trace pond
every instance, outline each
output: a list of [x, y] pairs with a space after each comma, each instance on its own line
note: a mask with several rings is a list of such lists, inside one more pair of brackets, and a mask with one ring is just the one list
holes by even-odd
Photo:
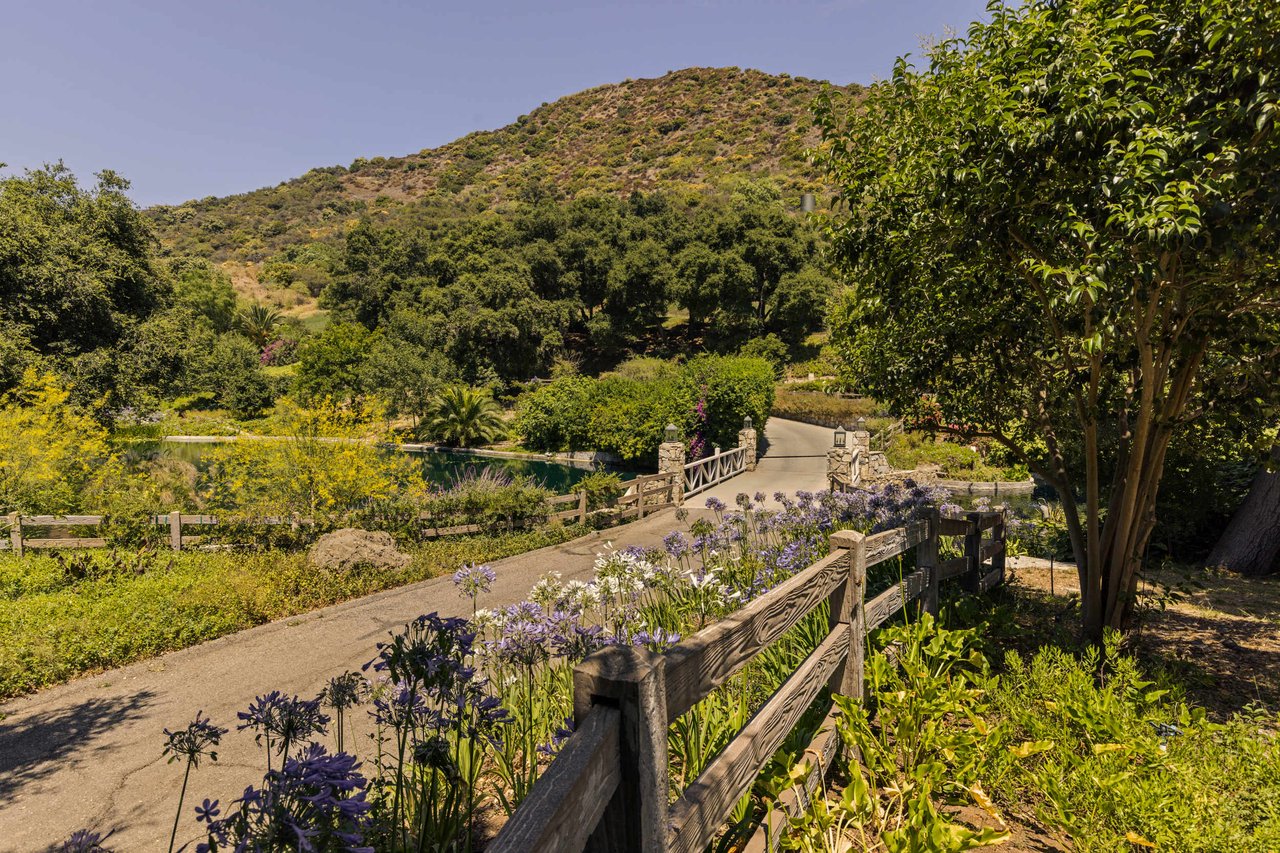
[[[420, 460], [427, 482], [444, 488], [463, 478], [480, 474], [486, 468], [513, 476], [528, 477], [556, 494], [570, 493], [578, 482], [599, 468], [610, 471], [617, 471], [625, 476], [628, 472], [623, 469], [608, 465], [598, 466], [588, 462], [565, 463], [549, 461], [537, 457], [523, 458], [493, 457], [443, 450], [413, 450], [396, 451], [408, 453]], [[191, 442], [159, 441], [158, 447], [172, 457], [198, 465], [205, 454], [220, 442], [207, 441]]]

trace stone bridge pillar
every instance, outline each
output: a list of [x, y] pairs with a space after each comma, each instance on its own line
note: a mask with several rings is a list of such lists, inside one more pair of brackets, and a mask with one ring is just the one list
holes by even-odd
[[744, 454], [746, 466], [746, 471], [754, 471], [757, 465], [758, 453], [758, 439], [757, 432], [754, 428], [750, 416], [746, 416], [744, 420], [743, 428], [738, 435], [739, 447], [747, 448]]
[[853, 449], [857, 456], [857, 470], [853, 471], [853, 479], [855, 483], [860, 482], [868, 477], [871, 452], [871, 436], [866, 427], [865, 418], [859, 417], [855, 429], [850, 436]]
[[855, 449], [848, 440], [848, 434], [842, 426], [838, 426], [834, 432], [832, 448], [827, 451], [827, 477], [831, 491], [843, 491], [855, 482], [857, 473], [853, 469]]
[[686, 463], [687, 449], [684, 443], [679, 439], [677, 426], [670, 424], [664, 430], [664, 441], [659, 445], [658, 454], [658, 473], [674, 475], [669, 500], [676, 504], [683, 503], [684, 481], [684, 467]]

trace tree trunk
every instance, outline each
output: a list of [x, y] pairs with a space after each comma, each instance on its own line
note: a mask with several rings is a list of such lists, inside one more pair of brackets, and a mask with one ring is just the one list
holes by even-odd
[[1207, 566], [1221, 566], [1233, 571], [1248, 575], [1263, 575], [1278, 569], [1277, 558], [1280, 554], [1280, 445], [1272, 450], [1270, 470], [1265, 467], [1257, 473], [1243, 502], [1234, 515], [1206, 561]]

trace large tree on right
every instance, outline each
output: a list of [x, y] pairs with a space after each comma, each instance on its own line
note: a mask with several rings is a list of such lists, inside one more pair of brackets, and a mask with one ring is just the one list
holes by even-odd
[[1062, 496], [1080, 577], [1085, 635], [1094, 639], [1127, 621], [1146, 545], [1153, 532], [1157, 494], [1170, 446], [1190, 423], [1227, 418], [1246, 437], [1259, 437], [1276, 412], [1280, 333], [1280, 5], [1274, 0], [1064, 0], [988, 7], [989, 21], [929, 48], [927, 68], [899, 60], [891, 78], [870, 88], [861, 103], [821, 100], [816, 111], [823, 138], [816, 155], [840, 190], [831, 227], [835, 255], [852, 285], [831, 316], [834, 339], [850, 378], [897, 410], [961, 435], [990, 437], [1054, 485]]

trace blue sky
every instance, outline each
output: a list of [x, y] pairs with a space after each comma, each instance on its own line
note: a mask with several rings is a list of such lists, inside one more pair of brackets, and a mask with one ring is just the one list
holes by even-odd
[[115, 169], [133, 182], [133, 198], [144, 205], [241, 192], [277, 183], [317, 166], [350, 163], [355, 157], [395, 156], [442, 144], [474, 130], [500, 127], [539, 105], [588, 87], [695, 65], [749, 67], [847, 83], [887, 76], [895, 56], [917, 51], [921, 38], [964, 27], [983, 12], [984, 0], [791, 0], [787, 2], [576, 2], [499, 0], [473, 3], [202, 0], [80, 2], [0, 0], [0, 160], [12, 172], [62, 158], [84, 181], [101, 168]]

